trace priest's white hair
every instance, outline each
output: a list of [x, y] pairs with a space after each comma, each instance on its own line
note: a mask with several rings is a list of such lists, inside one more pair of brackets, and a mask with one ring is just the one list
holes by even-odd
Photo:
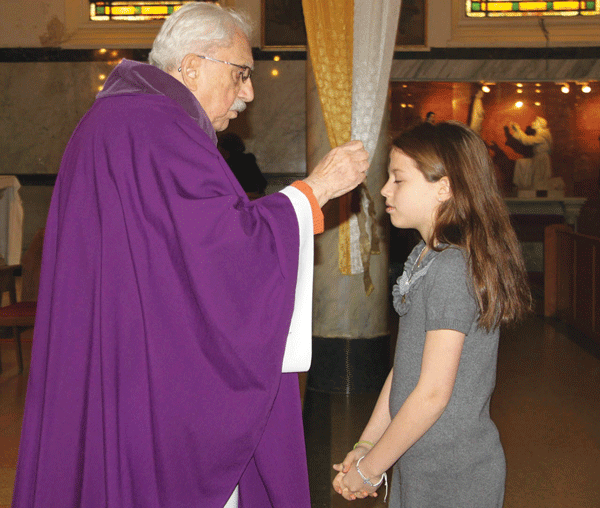
[[231, 46], [235, 32], [240, 31], [249, 38], [251, 33], [251, 26], [245, 15], [209, 2], [195, 2], [186, 4], [169, 16], [165, 21], [155, 39], [149, 57], [149, 63], [165, 71], [169, 71], [178, 67], [185, 56], [190, 53], [203, 54], [210, 54], [211, 50], [221, 47]]

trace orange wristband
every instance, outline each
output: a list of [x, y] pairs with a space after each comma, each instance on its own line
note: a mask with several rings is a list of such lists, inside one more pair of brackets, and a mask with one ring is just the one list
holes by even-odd
[[291, 186], [296, 188], [302, 192], [308, 199], [311, 207], [313, 219], [313, 230], [314, 234], [318, 234], [324, 232], [324, 216], [322, 211], [316, 199], [310, 186], [302, 181], [299, 180], [292, 183]]

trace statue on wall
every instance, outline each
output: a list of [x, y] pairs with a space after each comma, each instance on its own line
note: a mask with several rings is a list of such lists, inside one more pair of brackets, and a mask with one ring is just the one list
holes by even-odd
[[533, 147], [533, 156], [530, 158], [521, 158], [516, 161], [513, 182], [519, 190], [535, 190], [542, 189], [549, 190], [551, 186], [552, 171], [550, 154], [552, 147], [552, 137], [545, 118], [537, 116], [531, 126], [535, 133], [531, 134], [525, 133], [515, 122], [510, 122], [509, 127], [509, 134], [524, 145]]
[[482, 100], [484, 93], [482, 90], [478, 90], [474, 98], [471, 111], [471, 116], [470, 120], [469, 125], [472, 130], [478, 134], [480, 134], [485, 114]]

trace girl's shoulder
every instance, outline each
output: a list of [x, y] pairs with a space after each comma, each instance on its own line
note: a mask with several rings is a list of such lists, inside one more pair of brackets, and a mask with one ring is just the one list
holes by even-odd
[[443, 246], [441, 251], [434, 251], [431, 260], [427, 279], [429, 284], [441, 284], [446, 287], [451, 287], [458, 283], [464, 283], [465, 280], [470, 280], [466, 251], [463, 248], [453, 245]]
[[461, 247], [454, 245], [442, 245], [440, 251], [431, 251], [432, 257], [431, 262], [432, 268], [435, 266], [437, 270], [443, 269], [448, 270], [455, 268], [467, 268], [467, 255], [465, 250]]

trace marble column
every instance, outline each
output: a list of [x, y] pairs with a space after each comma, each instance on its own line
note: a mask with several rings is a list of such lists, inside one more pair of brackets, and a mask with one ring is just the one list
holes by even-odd
[[[390, 369], [390, 342], [388, 321], [390, 294], [388, 283], [388, 251], [389, 221], [384, 209], [384, 200], [379, 193], [387, 177], [389, 108], [386, 108], [383, 131], [368, 173], [367, 186], [374, 201], [380, 254], [372, 255], [370, 261], [370, 273], [374, 287], [373, 292], [367, 297], [362, 275], [342, 275], [338, 267], [339, 200], [333, 200], [324, 207], [326, 229], [324, 233], [315, 237], [315, 265], [313, 311], [313, 360], [306, 389], [332, 393], [355, 393], [379, 391]], [[309, 57], [307, 63], [307, 164], [310, 171], [330, 149], [324, 121]]]

